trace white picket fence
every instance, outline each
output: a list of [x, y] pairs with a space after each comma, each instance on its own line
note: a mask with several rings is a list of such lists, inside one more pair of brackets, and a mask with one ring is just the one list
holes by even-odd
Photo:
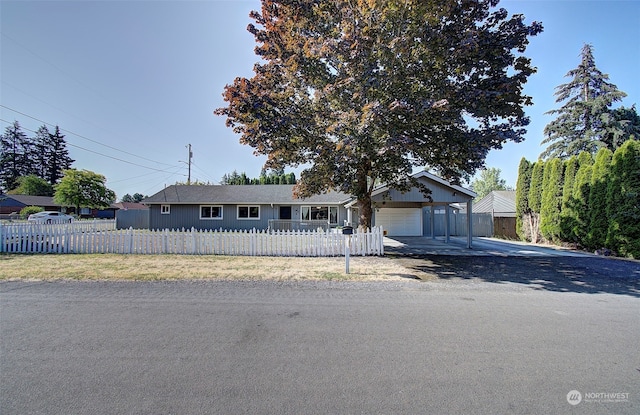
[[58, 225], [0, 225], [0, 252], [11, 253], [106, 253], [129, 254], [167, 254], [265, 256], [341, 256], [345, 254], [345, 244], [349, 244], [351, 256], [384, 255], [383, 240], [383, 231], [381, 227], [368, 230], [355, 230], [353, 236], [346, 236], [334, 230], [320, 231], [282, 231], [264, 230], [234, 231], [212, 230], [159, 230], [155, 231], [130, 229], [122, 230], [111, 229], [105, 230], [87, 229], [81, 230], [73, 224]]

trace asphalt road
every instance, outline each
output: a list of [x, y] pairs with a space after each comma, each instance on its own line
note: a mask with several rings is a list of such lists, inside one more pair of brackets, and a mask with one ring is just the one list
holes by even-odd
[[640, 414], [640, 298], [629, 294], [544, 291], [521, 285], [469, 280], [428, 283], [409, 280], [397, 283], [155, 282], [4, 282], [0, 284], [0, 412], [4, 414], [378, 414]]

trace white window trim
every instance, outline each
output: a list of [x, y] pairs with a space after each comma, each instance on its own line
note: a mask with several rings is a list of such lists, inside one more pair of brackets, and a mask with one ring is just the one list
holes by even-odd
[[[258, 205], [238, 205], [236, 211], [237, 215], [237, 220], [260, 220], [261, 212], [260, 206]], [[258, 217], [249, 217], [243, 218], [245, 217], [240, 217], [239, 212], [241, 207], [246, 207], [248, 210], [248, 215], [250, 212], [251, 208], [258, 208]]]
[[[329, 224], [333, 225], [337, 225], [337, 220], [339, 216], [339, 210], [337, 206], [333, 205], [319, 205], [318, 207], [326, 208], [328, 217], [327, 216], [326, 220]], [[309, 214], [311, 217], [311, 212], [313, 207], [317, 206], [315, 205], [311, 206], [303, 205], [305, 206], [301, 206], [300, 213], [300, 220], [318, 220], [313, 218], [307, 219], [303, 219], [303, 213], [305, 209], [308, 209]], [[331, 209], [336, 209], [336, 222], [331, 222], [331, 217], [330, 212], [331, 214]]]
[[161, 214], [166, 215], [170, 214], [170, 206], [172, 205], [164, 204], [160, 207]]
[[[200, 205], [199, 208], [199, 215], [200, 220], [223, 220], [224, 213], [223, 206], [221, 205]], [[202, 214], [202, 208], [205, 207], [209, 207], [213, 208], [215, 207], [220, 209], [220, 212], [221, 216], [217, 217], [203, 217]]]

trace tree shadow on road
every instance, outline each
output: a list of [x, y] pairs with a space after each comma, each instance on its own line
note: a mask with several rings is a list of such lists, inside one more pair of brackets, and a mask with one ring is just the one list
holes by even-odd
[[499, 284], [512, 283], [524, 285], [536, 290], [593, 294], [600, 293], [627, 295], [640, 298], [640, 262], [611, 258], [589, 257], [553, 257], [549, 256], [531, 257], [470, 256], [420, 255], [391, 255], [391, 257], [401, 261], [402, 265], [419, 272], [434, 275], [441, 280], [475, 280]]

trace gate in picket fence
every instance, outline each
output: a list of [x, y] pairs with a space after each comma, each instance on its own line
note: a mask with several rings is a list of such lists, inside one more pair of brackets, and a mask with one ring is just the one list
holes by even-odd
[[132, 229], [120, 230], [75, 230], [73, 224], [61, 225], [0, 225], [0, 252], [11, 253], [65, 253], [168, 254], [262, 256], [342, 256], [345, 252], [345, 244], [349, 243], [351, 256], [384, 255], [382, 227], [377, 227], [370, 230], [358, 229], [349, 237], [333, 230], [317, 231], [249, 230], [245, 231], [207, 230], [136, 230]]

